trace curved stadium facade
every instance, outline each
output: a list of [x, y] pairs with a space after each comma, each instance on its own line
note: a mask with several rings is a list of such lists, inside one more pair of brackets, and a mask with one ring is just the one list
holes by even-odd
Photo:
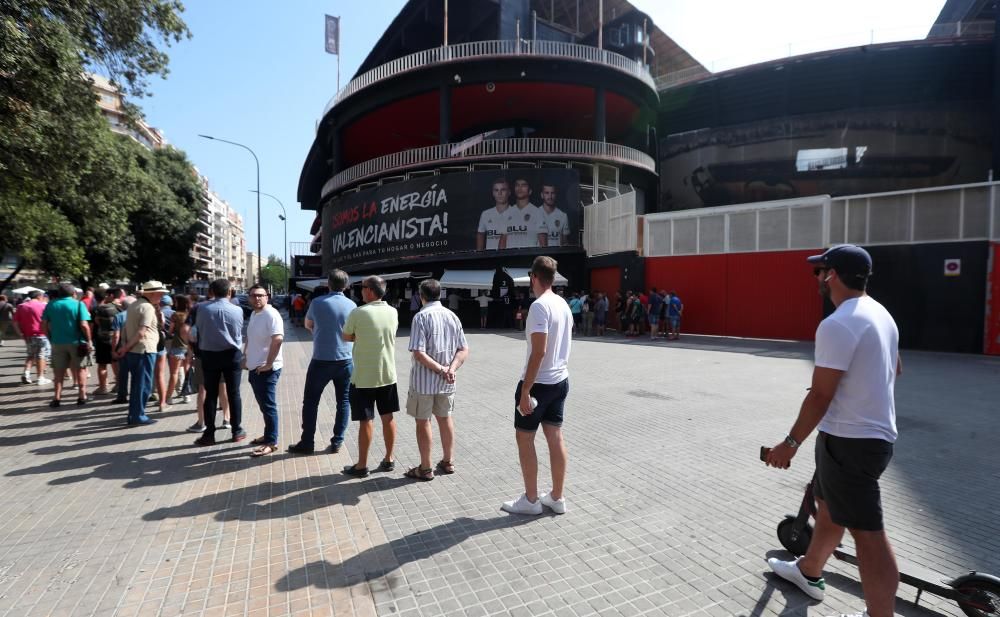
[[600, 20], [597, 1], [478, 0], [452, 4], [447, 45], [440, 0], [410, 0], [352, 79], [327, 105], [302, 172], [298, 196], [304, 208], [316, 210], [322, 273], [339, 266], [354, 274], [378, 273], [407, 278], [413, 271], [445, 278], [455, 288], [501, 290], [539, 253], [555, 255], [570, 288], [613, 291], [657, 287], [676, 288], [685, 301], [688, 332], [809, 340], [825, 310], [802, 264], [803, 255], [845, 240], [867, 246], [876, 260], [872, 291], [898, 318], [904, 347], [998, 353], [1000, 324], [989, 302], [1000, 290], [993, 267], [1000, 227], [991, 170], [997, 170], [994, 20], [992, 4], [974, 0], [949, 0], [927, 39], [830, 51], [711, 74], [625, 1], [607, 0]]

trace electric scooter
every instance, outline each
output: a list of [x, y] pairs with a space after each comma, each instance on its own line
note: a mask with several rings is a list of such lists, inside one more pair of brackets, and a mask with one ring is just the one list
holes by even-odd
[[[1000, 616], [1000, 577], [974, 571], [951, 579], [939, 573], [911, 564], [900, 564], [900, 581], [917, 589], [915, 604], [918, 604], [922, 593], [926, 591], [935, 595], [956, 601], [964, 613], [970, 617]], [[809, 519], [816, 515], [816, 504], [813, 489], [814, 478], [806, 487], [803, 499], [797, 515], [788, 515], [777, 525], [777, 534], [780, 544], [795, 556], [805, 555], [810, 543], [813, 529]], [[858, 566], [857, 556], [848, 548], [840, 546], [832, 554], [839, 560]]]

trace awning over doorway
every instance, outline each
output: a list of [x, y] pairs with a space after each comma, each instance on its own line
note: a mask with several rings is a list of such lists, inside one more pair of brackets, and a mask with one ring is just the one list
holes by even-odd
[[[515, 287], [530, 287], [529, 274], [530, 270], [526, 268], [504, 268], [504, 270], [513, 280]], [[568, 286], [568, 281], [564, 276], [557, 272], [554, 281], [553, 285], [563, 287]]]
[[[411, 278], [416, 279], [421, 279], [431, 277], [431, 272], [425, 272], [403, 271], [405, 272], [385, 273], [378, 274], [384, 281], [407, 279]], [[316, 279], [300, 281], [296, 283], [296, 287], [312, 293], [318, 287], [327, 285], [327, 278]], [[354, 275], [349, 277], [349, 285], [360, 284], [368, 275]]]
[[440, 280], [442, 288], [455, 288], [477, 290], [489, 290], [493, 288], [493, 282], [495, 274], [495, 270], [446, 270]]
[[406, 272], [388, 273], [380, 273], [378, 276], [387, 281], [392, 280], [407, 279], [411, 278], [416, 279], [422, 279], [431, 277], [432, 273], [428, 272], [422, 272], [404, 271]]

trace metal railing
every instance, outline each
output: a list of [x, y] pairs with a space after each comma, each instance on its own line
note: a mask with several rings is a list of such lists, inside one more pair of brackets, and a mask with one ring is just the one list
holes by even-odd
[[368, 87], [381, 81], [406, 72], [434, 65], [471, 59], [487, 59], [493, 57], [518, 56], [551, 57], [600, 64], [621, 71], [641, 80], [651, 87], [656, 88], [653, 79], [645, 65], [615, 52], [585, 45], [545, 40], [491, 40], [470, 42], [427, 49], [398, 58], [368, 71], [352, 80], [331, 99], [324, 109], [324, 116], [334, 107], [347, 98]]
[[467, 147], [462, 144], [446, 144], [402, 151], [366, 161], [342, 171], [326, 182], [321, 192], [321, 199], [341, 188], [382, 174], [403, 171], [411, 168], [497, 157], [516, 158], [581, 159], [593, 159], [633, 166], [655, 173], [655, 161], [648, 155], [638, 150], [623, 145], [596, 141], [556, 138], [520, 138], [515, 139], [487, 140]]

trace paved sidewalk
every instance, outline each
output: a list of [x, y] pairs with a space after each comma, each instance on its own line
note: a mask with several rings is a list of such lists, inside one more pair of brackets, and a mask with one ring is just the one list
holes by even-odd
[[[176, 405], [153, 427], [124, 429], [125, 409], [101, 399], [84, 407], [47, 408], [50, 390], [18, 383], [23, 346], [14, 340], [0, 350], [0, 493], [0, 616], [307, 615], [411, 616], [826, 615], [862, 609], [856, 569], [830, 564], [826, 602], [818, 605], [768, 571], [764, 557], [782, 554], [773, 529], [784, 514], [795, 510], [813, 468], [810, 442], [788, 472], [766, 469], [757, 459], [759, 445], [771, 445], [787, 433], [812, 371], [810, 345], [688, 337], [677, 343], [586, 339], [574, 341], [566, 431], [570, 457], [566, 516], [517, 517], [499, 511], [499, 504], [521, 493], [512, 426], [513, 390], [526, 352], [521, 334], [471, 331], [471, 358], [458, 375], [456, 474], [420, 484], [403, 479], [401, 471], [417, 462], [413, 419], [398, 414], [397, 472], [356, 480], [338, 473], [356, 452], [354, 427], [340, 455], [248, 457], [248, 442], [197, 449], [183, 429], [193, 421], [193, 405]], [[884, 483], [888, 528], [899, 556], [952, 576], [972, 568], [1000, 574], [1000, 467], [997, 456], [1000, 359], [910, 352], [897, 393], [901, 438]], [[297, 440], [302, 387], [311, 347], [306, 331], [296, 330], [287, 343], [279, 394], [282, 448]], [[926, 595], [914, 606], [915, 589], [900, 586], [899, 615], [961, 615], [957, 604]], [[243, 391], [246, 429], [256, 437], [264, 426], [246, 384]], [[403, 334], [396, 351], [402, 397], [410, 364]], [[330, 439], [332, 388], [322, 405], [319, 444]], [[547, 486], [547, 450], [539, 436], [540, 484]], [[372, 461], [384, 454], [377, 426]]]

